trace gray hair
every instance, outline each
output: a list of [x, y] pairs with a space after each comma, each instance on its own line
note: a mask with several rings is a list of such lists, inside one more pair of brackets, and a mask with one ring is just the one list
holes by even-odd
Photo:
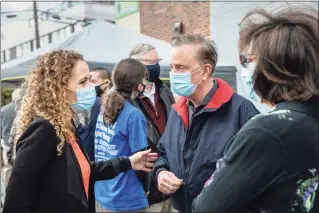
[[15, 106], [15, 110], [18, 111], [20, 107], [22, 100], [26, 92], [27, 86], [28, 85], [24, 82], [23, 84], [12, 92], [12, 102], [13, 102]]
[[12, 101], [16, 103], [20, 101], [21, 101], [21, 100], [23, 96], [22, 89], [20, 88], [15, 89], [12, 93]]
[[210, 64], [212, 67], [212, 72], [214, 71], [217, 63], [218, 58], [218, 54], [216, 44], [212, 41], [208, 39], [203, 36], [196, 34], [182, 34], [173, 38], [171, 42], [172, 47], [180, 46], [189, 44], [193, 45], [197, 45], [201, 46], [197, 53], [197, 60], [203, 64]]
[[134, 46], [131, 50], [129, 54], [129, 58], [139, 59], [137, 58], [141, 57], [148, 52], [155, 49], [155, 47], [149, 44], [143, 43], [139, 44], [138, 44]]

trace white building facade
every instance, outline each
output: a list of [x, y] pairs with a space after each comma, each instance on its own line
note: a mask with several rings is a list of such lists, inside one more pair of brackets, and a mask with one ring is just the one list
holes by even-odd
[[[45, 2], [37, 2], [37, 10], [40, 41], [40, 47], [42, 47], [57, 40], [62, 39], [83, 28], [90, 20], [101, 19], [115, 23], [115, 18], [114, 1], [87, 2], [71, 1], [63, 1], [61, 2], [55, 2], [51, 8], [47, 9], [42, 9], [41, 4], [45, 4]], [[3, 63], [24, 55], [36, 50], [35, 27], [33, 4], [29, 8], [23, 11], [1, 12], [1, 63]]]

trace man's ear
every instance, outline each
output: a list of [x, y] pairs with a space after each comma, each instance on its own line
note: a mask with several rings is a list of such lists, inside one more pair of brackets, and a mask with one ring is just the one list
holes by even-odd
[[203, 68], [203, 75], [202, 77], [203, 81], [208, 80], [206, 79], [210, 78], [210, 76], [212, 72], [212, 66], [209, 64], [205, 64]]

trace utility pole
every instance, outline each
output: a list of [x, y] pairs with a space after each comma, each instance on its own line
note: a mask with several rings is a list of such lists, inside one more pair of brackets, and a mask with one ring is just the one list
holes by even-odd
[[40, 48], [40, 39], [39, 30], [38, 17], [38, 13], [36, 1], [33, 1], [33, 10], [34, 16], [35, 32], [36, 48], [36, 49]]

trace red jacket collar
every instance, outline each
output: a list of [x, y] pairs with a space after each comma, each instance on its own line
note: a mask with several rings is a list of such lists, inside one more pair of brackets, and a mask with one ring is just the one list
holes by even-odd
[[[214, 79], [218, 82], [218, 87], [215, 93], [210, 101], [206, 106], [205, 108], [208, 109], [217, 109], [221, 107], [225, 103], [229, 102], [234, 93], [234, 91], [224, 80], [217, 78]], [[173, 107], [176, 111], [181, 117], [186, 127], [188, 128], [188, 119], [189, 121], [188, 114], [188, 107], [186, 103], [187, 102], [187, 98], [186, 97], [182, 97], [177, 103], [173, 104]]]

